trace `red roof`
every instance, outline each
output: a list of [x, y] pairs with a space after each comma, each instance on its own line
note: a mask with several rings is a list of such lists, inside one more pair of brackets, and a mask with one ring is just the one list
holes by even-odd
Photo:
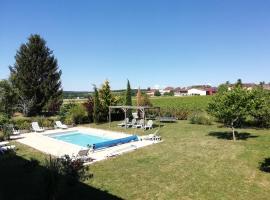
[[174, 88], [172, 87], [167, 87], [163, 90], [174, 90]]

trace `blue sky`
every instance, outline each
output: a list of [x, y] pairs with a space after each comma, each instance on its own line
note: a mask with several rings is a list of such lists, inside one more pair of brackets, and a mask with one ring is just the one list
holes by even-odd
[[30, 0], [24, 1], [0, 0], [0, 79], [7, 78], [9, 73], [8, 66], [14, 64], [14, 55], [21, 44], [26, 42], [29, 35], [35, 33], [39, 34], [47, 41], [47, 45], [53, 50], [63, 74], [62, 81], [65, 90], [91, 90], [93, 83], [99, 85], [106, 79], [110, 81], [112, 88], [117, 89], [126, 87], [126, 79], [130, 80], [132, 87], [145, 87], [157, 85], [164, 86], [184, 86], [196, 84], [210, 84], [215, 85], [228, 80], [232, 82], [239, 78], [246, 82], [270, 81], [270, 1], [266, 0], [203, 0], [178, 0], [174, 1], [144, 0], [129, 1], [129, 0], [63, 1], [40, 1]]

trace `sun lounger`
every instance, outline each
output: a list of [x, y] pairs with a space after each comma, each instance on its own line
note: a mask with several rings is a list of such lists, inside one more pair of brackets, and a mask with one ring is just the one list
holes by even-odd
[[125, 126], [129, 123], [129, 118], [127, 118], [121, 123], [117, 125], [120, 126], [122, 127]]
[[44, 132], [45, 129], [39, 126], [38, 122], [32, 122], [32, 128], [34, 131], [35, 132]]
[[139, 137], [144, 140], [159, 141], [161, 141], [161, 138], [158, 134], [157, 136], [158, 131], [159, 130], [156, 131], [152, 134], [151, 134], [144, 136]]
[[20, 131], [15, 129], [14, 127], [13, 129], [13, 135], [20, 135]]
[[91, 150], [87, 149], [83, 149], [79, 151], [76, 157], [76, 159], [80, 159], [84, 162], [91, 162], [95, 160], [95, 159], [89, 156], [89, 151]]
[[62, 123], [61, 121], [57, 121], [55, 122], [55, 126], [56, 128], [67, 129], [68, 128], [67, 125], [63, 124]]

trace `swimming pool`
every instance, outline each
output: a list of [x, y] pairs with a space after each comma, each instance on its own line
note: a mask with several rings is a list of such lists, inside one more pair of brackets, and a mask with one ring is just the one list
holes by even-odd
[[109, 138], [101, 136], [97, 136], [93, 134], [88, 134], [78, 131], [72, 131], [74, 132], [69, 132], [58, 134], [54, 134], [48, 135], [49, 137], [60, 140], [66, 142], [70, 143], [84, 147], [88, 147], [88, 145], [92, 145], [98, 143], [106, 142], [114, 139], [110, 138]]

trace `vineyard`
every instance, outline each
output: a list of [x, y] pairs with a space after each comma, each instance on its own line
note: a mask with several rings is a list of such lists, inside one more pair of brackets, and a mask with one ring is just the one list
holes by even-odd
[[161, 108], [165, 108], [182, 109], [195, 111], [200, 110], [204, 110], [206, 109], [208, 104], [211, 100], [212, 96], [191, 96], [187, 97], [155, 97], [151, 98], [151, 103], [155, 106], [160, 106]]
[[[161, 107], [161, 115], [166, 116], [174, 116], [178, 118], [179, 119], [187, 119], [192, 113], [197, 112], [201, 112], [206, 110], [209, 102], [211, 101], [212, 97], [213, 96], [187, 96], [185, 97], [151, 97], [150, 100], [153, 105], [153, 106], [157, 106]], [[82, 103], [86, 101], [86, 99], [66, 99], [65, 98], [64, 103], [71, 103], [69, 102], [78, 103]], [[133, 105], [136, 105], [136, 99], [137, 98], [133, 97]]]

